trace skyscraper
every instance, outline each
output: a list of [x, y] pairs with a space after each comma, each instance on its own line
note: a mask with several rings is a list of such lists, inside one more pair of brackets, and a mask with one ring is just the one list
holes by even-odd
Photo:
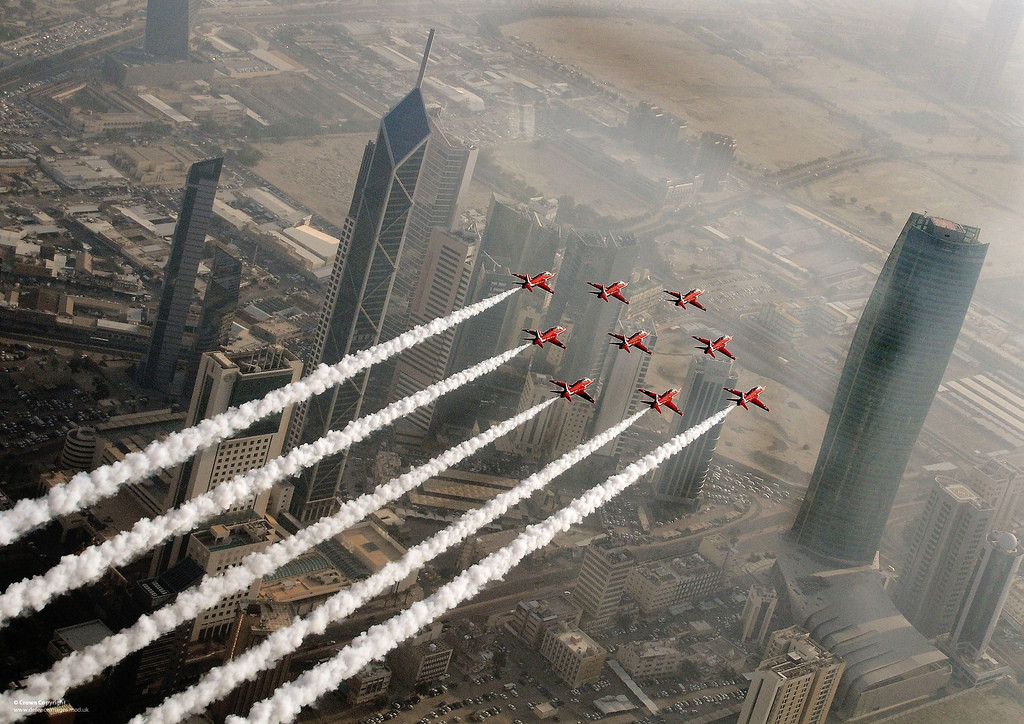
[[754, 673], [738, 719], [739, 724], [822, 724], [826, 720], [829, 709], [837, 691], [845, 664], [842, 659], [827, 651], [805, 633], [794, 627], [773, 633], [766, 657]]
[[201, 0], [148, 0], [146, 22], [144, 48], [146, 53], [160, 60], [171, 61], [188, 59], [192, 4], [198, 9]]
[[178, 359], [181, 351], [186, 319], [193, 297], [195, 281], [210, 219], [223, 159], [214, 158], [194, 163], [188, 173], [181, 207], [173, 235], [170, 255], [164, 268], [164, 282], [147, 352], [140, 364], [137, 375], [139, 383], [146, 387], [166, 389], [173, 380]]
[[600, 629], [610, 625], [618, 609], [619, 603], [630, 571], [635, 565], [635, 558], [624, 545], [614, 540], [606, 538], [592, 543], [587, 547], [577, 582], [572, 594], [572, 602], [583, 611], [581, 625], [588, 629]]
[[954, 347], [984, 261], [988, 245], [978, 242], [979, 229], [913, 212], [906, 223], [872, 291], [851, 344], [838, 387], [816, 466], [793, 528], [798, 544], [821, 558], [839, 566], [867, 564], [873, 560], [896, 492], [911, 452]]
[[[425, 323], [464, 307], [478, 243], [475, 233], [453, 234], [435, 226], [422, 259], [420, 274], [410, 306], [409, 326]], [[388, 400], [397, 400], [424, 388], [442, 378], [446, 369], [455, 331], [450, 330], [425, 340], [404, 353], [397, 361]], [[401, 441], [409, 443], [422, 442], [429, 433], [435, 404], [425, 406], [396, 422], [395, 431]]]
[[930, 59], [930, 51], [933, 49], [950, 0], [916, 0], [913, 10], [905, 30], [901, 50], [909, 57], [926, 57]]
[[988, 645], [1024, 555], [1024, 548], [1012, 533], [1005, 531], [993, 531], [989, 536], [977, 564], [968, 593], [964, 599], [951, 638], [951, 645], [954, 650], [976, 660], [981, 658]]
[[1011, 529], [1024, 501], [1024, 472], [1017, 466], [1005, 460], [991, 459], [971, 469], [968, 475], [968, 485], [993, 506], [995, 511], [991, 524], [992, 529], [1002, 530]]
[[[380, 341], [396, 271], [402, 255], [405, 237], [430, 129], [420, 89], [416, 87], [383, 117], [376, 141], [367, 143], [341, 244], [348, 252], [337, 254], [308, 365], [335, 364], [348, 354], [366, 349]], [[358, 416], [369, 377], [366, 371], [309, 400], [296, 420], [297, 434], [291, 436], [292, 442], [301, 443], [317, 439], [331, 429], [340, 428]], [[313, 520], [334, 511], [347, 456], [342, 453], [326, 458], [298, 478], [291, 509], [301, 520]]]
[[[656, 500], [691, 505], [697, 503], [709, 471], [711, 461], [722, 427], [721, 423], [663, 464], [654, 486]], [[732, 361], [714, 359], [702, 354], [695, 358], [691, 369], [689, 389], [684, 389], [686, 396], [682, 406], [683, 416], [674, 415], [675, 423], [672, 434], [677, 435], [698, 422], [704, 420], [726, 407], [728, 395], [723, 387], [735, 387], [739, 377]]]
[[203, 352], [212, 351], [228, 342], [235, 313], [238, 303], [242, 272], [242, 264], [240, 259], [228, 250], [218, 246], [215, 253], [204, 296], [200, 321], [196, 332], [195, 353], [197, 357]]
[[909, 560], [900, 576], [894, 601], [899, 609], [920, 632], [930, 638], [949, 632], [955, 622], [958, 610], [966, 592], [994, 512], [993, 507], [968, 487], [951, 479], [939, 478], [932, 490], [911, 540]]
[[954, 90], [960, 99], [967, 102], [987, 102], [994, 98], [1016, 36], [1024, 16], [1024, 0], [992, 0], [983, 25], [971, 33], [954, 77]]

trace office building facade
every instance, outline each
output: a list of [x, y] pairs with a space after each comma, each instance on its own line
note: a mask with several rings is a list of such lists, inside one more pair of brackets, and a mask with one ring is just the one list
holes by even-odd
[[773, 587], [755, 584], [748, 590], [747, 598], [740, 619], [742, 641], [754, 640], [758, 646], [763, 645], [770, 630], [771, 621], [778, 603], [778, 595]]
[[920, 632], [930, 639], [950, 631], [968, 586], [993, 516], [993, 507], [968, 487], [951, 479], [939, 477], [932, 490], [910, 542], [910, 557], [899, 579], [894, 601], [899, 609]]
[[799, 545], [824, 560], [839, 566], [869, 564], [875, 556], [889, 512], [912, 449], [953, 350], [984, 261], [987, 245], [979, 242], [979, 229], [913, 212], [906, 223], [872, 291], [856, 331], [839, 382], [819, 456], [793, 530]]
[[636, 565], [635, 559], [625, 546], [614, 540], [606, 538], [592, 543], [587, 547], [575, 588], [572, 593], [572, 602], [582, 610], [581, 627], [598, 631], [611, 625], [617, 612], [630, 570]]
[[1024, 17], [1024, 0], [992, 0], [982, 27], [971, 32], [954, 75], [954, 92], [961, 101], [985, 103], [995, 100], [998, 96], [1000, 83], [1018, 31]]
[[[722, 422], [700, 438], [664, 463], [656, 474], [654, 489], [654, 500], [691, 506], [697, 505], [709, 472], [711, 462], [722, 428]], [[728, 396], [725, 387], [735, 388], [738, 378], [733, 361], [713, 359], [706, 355], [699, 355], [694, 360], [690, 373], [689, 386], [682, 389], [686, 396], [681, 406], [683, 416], [666, 411], [675, 418], [673, 435], [678, 435], [690, 427], [722, 410], [728, 403]]]
[[223, 159], [213, 158], [193, 164], [188, 173], [181, 206], [172, 241], [170, 255], [165, 265], [163, 287], [147, 351], [138, 368], [137, 379], [142, 386], [157, 389], [167, 389], [172, 383], [181, 351], [187, 316], [192, 302], [196, 277], [205, 242]]
[[[420, 89], [416, 87], [383, 117], [376, 140], [369, 142], [365, 149], [340, 247], [348, 251], [337, 255], [318, 325], [310, 366], [334, 364], [349, 354], [364, 350], [381, 341], [382, 329], [405, 238], [430, 129]], [[296, 434], [289, 436], [293, 444], [313, 441], [332, 429], [340, 429], [359, 415], [369, 376], [366, 370], [307, 402], [296, 419]], [[336, 510], [347, 455], [342, 453], [328, 457], [299, 476], [291, 510], [301, 521], [315, 520]]]

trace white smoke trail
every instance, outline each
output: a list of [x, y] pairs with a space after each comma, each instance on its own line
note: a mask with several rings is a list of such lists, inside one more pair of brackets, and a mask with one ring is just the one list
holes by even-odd
[[[253, 678], [292, 651], [309, 635], [323, 633], [331, 623], [344, 619], [360, 606], [405, 578], [424, 564], [465, 539], [521, 501], [545, 486], [556, 477], [606, 445], [638, 420], [645, 413], [639, 412], [564, 455], [524, 480], [513, 489], [503, 492], [480, 507], [467, 513], [455, 523], [409, 550], [400, 560], [391, 562], [375, 574], [332, 596], [304, 619], [297, 620], [287, 627], [276, 631], [260, 644], [223, 665], [208, 672], [199, 683], [167, 699], [159, 706], [135, 718], [131, 724], [174, 724], [203, 709], [245, 681]], [[31, 699], [46, 699], [53, 698], [33, 691], [30, 685], [24, 696]]]
[[0, 722], [14, 721], [4, 714], [20, 700], [49, 701], [61, 699], [68, 690], [88, 681], [119, 661], [216, 604], [223, 598], [247, 589], [253, 581], [272, 572], [316, 545], [343, 531], [366, 516], [452, 466], [531, 419], [556, 401], [553, 397], [448, 450], [424, 464], [353, 500], [347, 501], [337, 513], [260, 552], [249, 554], [237, 565], [218, 576], [205, 578], [198, 587], [181, 593], [172, 604], [141, 618], [130, 627], [80, 651], [74, 652], [57, 662], [48, 672], [32, 675], [25, 681], [25, 688], [0, 695]]
[[512, 542], [471, 567], [427, 598], [413, 604], [406, 610], [385, 622], [369, 628], [333, 658], [278, 688], [273, 696], [254, 705], [246, 718], [229, 717], [227, 721], [236, 724], [256, 722], [290, 722], [302, 709], [358, 672], [366, 663], [379, 658], [444, 613], [479, 592], [484, 585], [502, 577], [527, 555], [549, 543], [556, 535], [588, 516], [613, 497], [724, 420], [732, 406], [687, 430], [581, 496], [543, 522], [529, 526]]
[[190, 459], [195, 453], [221, 441], [246, 428], [258, 420], [319, 394], [364, 370], [434, 335], [451, 328], [497, 304], [515, 293], [517, 287], [412, 329], [393, 339], [346, 357], [334, 365], [321, 365], [307, 377], [270, 392], [263, 398], [228, 410], [185, 430], [173, 433], [163, 440], [153, 442], [144, 450], [128, 454], [120, 461], [86, 472], [77, 473], [66, 484], [54, 486], [43, 498], [20, 500], [12, 509], [0, 512], [0, 546], [10, 544], [32, 529], [62, 515], [74, 512], [114, 494], [121, 485], [137, 482]]
[[28, 610], [38, 611], [56, 596], [99, 579], [109, 567], [123, 565], [171, 537], [188, 532], [202, 521], [215, 515], [251, 495], [268, 489], [276, 482], [294, 474], [328, 456], [344, 450], [373, 432], [481, 376], [496, 369], [530, 346], [525, 344], [480, 363], [387, 406], [382, 410], [351, 422], [342, 431], [332, 431], [320, 439], [294, 449], [285, 456], [272, 460], [263, 467], [246, 472], [187, 502], [178, 508], [158, 517], [138, 521], [132, 529], [76, 555], [66, 555], [45, 574], [11, 584], [0, 597], [0, 625]]

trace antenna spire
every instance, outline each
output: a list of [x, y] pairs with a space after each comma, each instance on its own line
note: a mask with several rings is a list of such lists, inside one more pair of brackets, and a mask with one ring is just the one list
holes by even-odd
[[416, 87], [419, 88], [422, 83], [426, 68], [433, 37], [435, 32], [432, 27], [429, 31], [418, 76], [416, 83]]

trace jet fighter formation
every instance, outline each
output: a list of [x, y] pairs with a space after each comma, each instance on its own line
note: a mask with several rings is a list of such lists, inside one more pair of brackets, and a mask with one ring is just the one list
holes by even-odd
[[692, 336], [692, 338], [702, 343], [703, 347], [698, 346], [697, 349], [703, 349], [704, 354], [709, 354], [712, 358], [716, 358], [715, 353], [717, 351], [734, 360], [736, 359], [735, 355], [730, 352], [726, 346], [733, 338], [728, 335], [723, 335], [712, 342], [708, 339], [696, 336]]
[[629, 283], [621, 280], [608, 285], [588, 281], [587, 283], [598, 291], [589, 291], [603, 301], [608, 302], [611, 296], [626, 304], [630, 302], [620, 293]]
[[522, 329], [523, 332], [534, 335], [532, 339], [524, 337], [524, 341], [531, 341], [532, 344], [537, 345], [543, 348], [545, 343], [551, 343], [563, 349], [568, 347], [558, 339], [558, 335], [566, 332], [566, 327], [553, 327], [543, 332], [539, 330]]
[[673, 398], [681, 391], [677, 388], [671, 389], [660, 395], [648, 390], [638, 387], [638, 391], [653, 399], [650, 401], [642, 401], [660, 414], [661, 414], [661, 407], [664, 406], [682, 416], [683, 414], [673, 401]]
[[[595, 399], [586, 392], [586, 388], [595, 382], [590, 378], [583, 378], [571, 384], [564, 381], [550, 380], [558, 389], [552, 391], [571, 403], [574, 395], [595, 404]], [[645, 345], [644, 340], [651, 335], [647, 330], [639, 330], [632, 334], [607, 333], [614, 339], [610, 343], [629, 353], [633, 347], [651, 356], [652, 350]], [[610, 284], [586, 281], [593, 289], [587, 291], [607, 303], [612, 296], [626, 305], [631, 302], [622, 294], [629, 282], [620, 280]], [[566, 331], [566, 327], [553, 327], [545, 331], [525, 328], [521, 331], [533, 336], [523, 339], [543, 348], [544, 344], [551, 343], [565, 350], [567, 346], [557, 338]], [[734, 337], [724, 334], [713, 341], [709, 338], [692, 335], [701, 345], [696, 348], [716, 359], [716, 351], [735, 361], [735, 356], [726, 346]], [[660, 395], [639, 387], [639, 392], [652, 399], [643, 401], [660, 414], [663, 406], [679, 414], [683, 414], [673, 401], [680, 389], [671, 389]], [[692, 306], [707, 312], [707, 308], [697, 299], [706, 290], [695, 288], [686, 292], [664, 289], [671, 298], [664, 300], [682, 308]], [[738, 397], [729, 401], [748, 409], [748, 402], [768, 411], [769, 407], [758, 399], [766, 387], [758, 386], [744, 392], [730, 388], [723, 389]], [[555, 275], [547, 270], [535, 275], [514, 273], [521, 281], [521, 287], [532, 292], [536, 286], [554, 295], [554, 290], [546, 283]]]
[[645, 330], [641, 330], [631, 335], [627, 336], [623, 334], [609, 333], [610, 336], [618, 340], [610, 343], [615, 345], [629, 353], [631, 346], [651, 355], [652, 351], [644, 345], [643, 340], [650, 336], [650, 333]]
[[707, 311], [705, 306], [698, 301], [698, 297], [705, 292], [704, 290], [695, 288], [687, 292], [675, 292], [667, 289], [663, 291], [676, 299], [667, 301], [671, 301], [676, 306], [685, 308], [688, 304], [704, 311]]
[[737, 406], [741, 406], [745, 409], [749, 409], [747, 405], [748, 402], [758, 406], [766, 411], [771, 411], [764, 403], [759, 400], [759, 394], [765, 390], [765, 386], [757, 386], [745, 392], [727, 387], [723, 389], [731, 394], [736, 395], [738, 399], [730, 400], [730, 402], [734, 402]]
[[553, 379], [549, 381], [562, 389], [552, 391], [571, 403], [574, 395], [585, 399], [593, 404], [597, 401], [584, 390], [595, 381], [590, 378], [583, 378], [571, 384], [563, 381], [558, 381]]

